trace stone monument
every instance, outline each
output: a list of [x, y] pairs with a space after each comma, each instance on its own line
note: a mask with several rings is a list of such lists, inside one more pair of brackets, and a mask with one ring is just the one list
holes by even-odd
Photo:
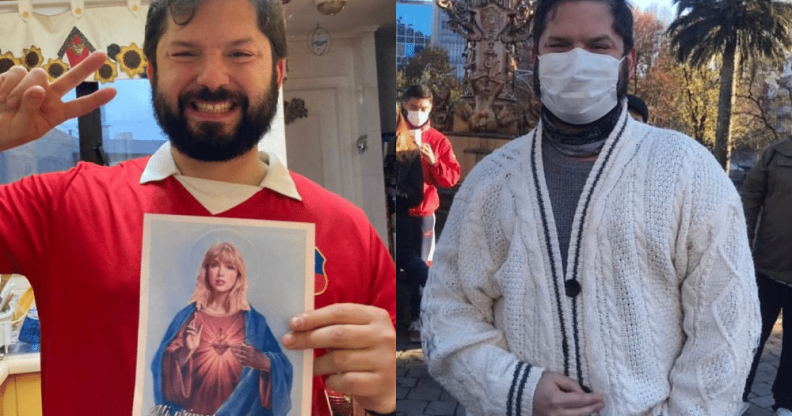
[[466, 39], [463, 95], [455, 105], [452, 114], [451, 133], [455, 134], [513, 138], [526, 133], [535, 122], [538, 109], [531, 86], [531, 66], [528, 59], [530, 35], [530, 25], [533, 14], [534, 0], [436, 0], [436, 4], [448, 14], [451, 29]]

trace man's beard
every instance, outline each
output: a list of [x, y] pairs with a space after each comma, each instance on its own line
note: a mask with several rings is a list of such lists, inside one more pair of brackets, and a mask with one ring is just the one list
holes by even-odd
[[[168, 137], [172, 145], [181, 153], [195, 160], [211, 162], [226, 161], [245, 154], [255, 147], [263, 135], [268, 132], [277, 109], [278, 90], [276, 73], [273, 69], [269, 87], [260, 103], [255, 103], [252, 108], [247, 96], [241, 92], [231, 92], [223, 88], [213, 91], [205, 87], [201, 90], [187, 92], [180, 95], [178, 101], [178, 115], [172, 110], [166, 99], [158, 88], [156, 74], [152, 78], [152, 101], [157, 122]], [[196, 100], [212, 103], [230, 101], [241, 110], [241, 119], [231, 132], [224, 132], [224, 123], [212, 122], [202, 122], [197, 125], [197, 131], [190, 126], [185, 115], [185, 108]]]

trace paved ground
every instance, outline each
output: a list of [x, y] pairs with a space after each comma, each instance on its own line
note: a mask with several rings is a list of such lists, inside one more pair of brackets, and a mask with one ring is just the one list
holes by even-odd
[[[400, 325], [397, 340], [398, 355], [397, 360], [397, 416], [434, 415], [451, 416], [465, 415], [464, 408], [429, 375], [418, 343], [410, 343], [407, 337], [406, 328]], [[772, 383], [777, 370], [781, 348], [781, 320], [779, 319], [774, 329], [773, 334], [766, 344], [749, 400], [751, 407], [745, 415], [750, 416], [772, 416], [773, 412], [771, 408], [773, 401], [771, 390]]]

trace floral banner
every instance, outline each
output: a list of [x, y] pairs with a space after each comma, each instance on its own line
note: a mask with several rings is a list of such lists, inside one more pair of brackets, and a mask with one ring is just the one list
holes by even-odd
[[105, 63], [93, 76], [93, 81], [104, 83], [113, 82], [117, 79], [144, 78], [147, 65], [142, 49], [146, 16], [148, 5], [141, 5], [139, 1], [119, 2], [119, 6], [74, 8], [54, 15], [39, 13], [35, 7], [30, 8], [30, 2], [20, 1], [18, 9], [4, 5], [0, 12], [0, 74], [15, 65], [22, 65], [29, 69], [42, 68], [46, 71], [51, 81], [57, 78], [87, 57], [91, 52], [99, 50], [107, 53], [108, 57]]

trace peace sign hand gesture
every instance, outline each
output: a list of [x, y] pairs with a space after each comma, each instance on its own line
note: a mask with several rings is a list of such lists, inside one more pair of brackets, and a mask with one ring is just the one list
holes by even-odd
[[104, 64], [107, 55], [101, 52], [94, 52], [82, 62], [65, 73], [54, 82], [49, 83], [46, 72], [39, 67], [28, 72], [24, 67], [15, 66], [0, 76], [0, 152], [5, 150], [36, 140], [67, 119], [82, 116], [105, 104], [116, 96], [115, 88], [104, 88], [88, 96], [64, 103], [61, 98]]

